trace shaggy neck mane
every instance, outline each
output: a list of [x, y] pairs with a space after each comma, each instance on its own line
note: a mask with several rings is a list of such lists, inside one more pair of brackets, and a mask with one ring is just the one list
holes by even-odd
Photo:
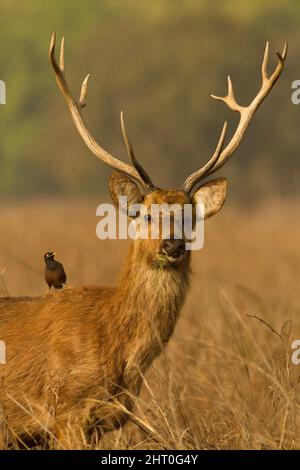
[[[127, 261], [123, 270], [120, 283], [116, 290], [114, 298], [116, 302], [122, 327], [128, 335], [128, 343], [130, 348], [134, 347], [136, 353], [141, 356], [147, 356], [146, 363], [154, 358], [161, 351], [161, 346], [166, 344], [172, 334], [187, 292], [189, 282], [190, 262], [190, 253], [186, 253], [185, 258], [179, 266], [173, 267], [156, 267], [145, 255], [145, 251], [140, 243], [134, 242], [131, 247]], [[148, 348], [151, 350], [150, 359]], [[157, 347], [152, 346], [156, 343]]]

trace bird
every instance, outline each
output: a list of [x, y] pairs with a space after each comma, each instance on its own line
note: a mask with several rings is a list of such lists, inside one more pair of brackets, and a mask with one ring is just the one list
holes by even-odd
[[48, 289], [46, 293], [50, 291], [51, 287], [53, 287], [56, 289], [60, 289], [66, 286], [66, 280], [67, 280], [65, 271], [63, 265], [58, 261], [54, 260], [56, 253], [52, 251], [49, 251], [44, 254], [44, 260], [46, 265], [45, 270], [45, 280], [48, 285]]

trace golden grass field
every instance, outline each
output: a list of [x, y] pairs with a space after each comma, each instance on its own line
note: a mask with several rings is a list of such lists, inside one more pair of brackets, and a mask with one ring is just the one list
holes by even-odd
[[[272, 201], [251, 210], [234, 209], [228, 201], [221, 212], [206, 224], [205, 248], [192, 254], [193, 273], [190, 292], [174, 335], [164, 355], [156, 360], [146, 375], [141, 395], [136, 401], [135, 423], [130, 422], [123, 429], [107, 434], [96, 448], [103, 449], [287, 449], [300, 448], [299, 418], [300, 390], [298, 382], [300, 367], [291, 363], [291, 340], [300, 338], [300, 249], [300, 222], [298, 218], [300, 202], [290, 201]], [[43, 253], [53, 249], [66, 268], [70, 285], [75, 286], [86, 284], [115, 284], [121, 264], [125, 262], [128, 245], [127, 241], [101, 241], [96, 238], [96, 201], [74, 202], [45, 201], [2, 204], [1, 211], [0, 269], [5, 269], [1, 280], [1, 295], [39, 295], [45, 292]], [[74, 442], [71, 447], [81, 449], [88, 448], [83, 438], [81, 442]]]

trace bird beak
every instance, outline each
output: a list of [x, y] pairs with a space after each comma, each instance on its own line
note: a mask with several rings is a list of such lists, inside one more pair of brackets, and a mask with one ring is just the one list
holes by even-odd
[[56, 256], [56, 252], [52, 252], [52, 256]]

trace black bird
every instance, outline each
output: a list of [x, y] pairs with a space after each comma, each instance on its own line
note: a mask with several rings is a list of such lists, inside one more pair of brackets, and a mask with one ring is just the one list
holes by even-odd
[[60, 289], [65, 286], [66, 282], [66, 274], [62, 264], [54, 259], [54, 256], [57, 254], [54, 252], [47, 252], [44, 256], [46, 266], [45, 271], [45, 280], [48, 285], [50, 291], [51, 287], [53, 287], [56, 289]]

